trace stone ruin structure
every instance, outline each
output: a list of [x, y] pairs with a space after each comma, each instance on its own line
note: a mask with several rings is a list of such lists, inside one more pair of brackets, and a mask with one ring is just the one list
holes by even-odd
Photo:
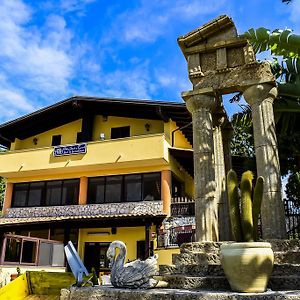
[[242, 92], [245, 99], [252, 109], [256, 162], [258, 176], [263, 176], [265, 180], [264, 197], [262, 205], [262, 230], [264, 239], [283, 239], [286, 235], [284, 208], [281, 192], [281, 181], [273, 111], [273, 102], [277, 95], [277, 90], [274, 77], [267, 62], [257, 62], [252, 47], [247, 39], [238, 36], [236, 28], [232, 20], [227, 16], [221, 16], [177, 39], [179, 45], [187, 61], [189, 78], [193, 86], [193, 90], [182, 93], [182, 97], [192, 115], [193, 121], [195, 197], [196, 225], [196, 235], [198, 241], [214, 241], [230, 239], [227, 203], [225, 185], [226, 174], [230, 166], [230, 127], [226, 121], [222, 104], [222, 95], [235, 92]]

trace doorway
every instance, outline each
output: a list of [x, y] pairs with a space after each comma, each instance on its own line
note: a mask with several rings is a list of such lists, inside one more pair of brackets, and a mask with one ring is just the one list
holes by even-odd
[[84, 253], [84, 264], [90, 274], [93, 267], [95, 270], [97, 275], [101, 272], [108, 272], [109, 270], [109, 262], [107, 258], [106, 253], [108, 249], [110, 243], [90, 242], [85, 242]]

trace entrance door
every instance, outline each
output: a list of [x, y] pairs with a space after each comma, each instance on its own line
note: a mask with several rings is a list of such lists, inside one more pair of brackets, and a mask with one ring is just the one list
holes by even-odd
[[90, 273], [92, 268], [95, 268], [96, 272], [96, 274], [99, 274], [99, 272], [107, 272], [109, 269], [109, 262], [106, 256], [106, 253], [108, 249], [109, 245], [109, 243], [90, 242], [86, 242], [85, 244], [84, 255], [84, 264]]

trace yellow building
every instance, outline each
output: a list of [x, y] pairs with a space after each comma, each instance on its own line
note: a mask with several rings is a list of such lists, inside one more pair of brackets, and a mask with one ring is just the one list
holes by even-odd
[[[123, 240], [128, 248], [127, 260], [146, 257], [157, 249], [156, 237], [163, 220], [170, 214], [172, 199], [178, 197], [189, 199], [193, 197], [192, 131], [191, 117], [184, 103], [81, 97], [73, 97], [0, 126], [0, 144], [7, 147], [7, 151], [0, 153], [0, 175], [6, 179], [7, 184], [0, 230], [3, 239], [0, 265], [43, 266], [59, 267], [64, 265], [63, 246], [68, 240], [72, 240], [89, 271], [93, 267], [100, 271], [107, 271], [108, 263], [105, 256], [108, 244], [114, 240]], [[170, 257], [162, 251], [160, 263], [170, 263]]]

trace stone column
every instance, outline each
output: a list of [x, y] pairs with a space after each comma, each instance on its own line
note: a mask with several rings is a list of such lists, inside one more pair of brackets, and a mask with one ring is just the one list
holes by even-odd
[[161, 197], [163, 204], [163, 213], [164, 213], [168, 216], [170, 216], [171, 210], [171, 171], [169, 170], [163, 170], [161, 173]]
[[193, 138], [194, 160], [194, 172], [195, 194], [195, 206], [196, 228], [196, 239], [199, 241], [216, 241], [219, 239], [218, 228], [218, 213], [217, 204], [215, 200], [215, 191], [216, 187], [215, 178], [215, 173], [213, 161], [213, 153], [214, 149], [213, 142], [213, 128], [211, 111], [215, 104], [215, 98], [212, 96], [203, 94], [199, 94], [195, 91], [183, 93], [183, 98], [186, 102], [188, 110], [192, 113], [193, 125]]
[[221, 127], [225, 120], [224, 116], [217, 115], [213, 116], [214, 126], [213, 134], [214, 142], [214, 159], [216, 187], [216, 201], [218, 204], [218, 209], [219, 231], [219, 238], [221, 241], [230, 240], [230, 223], [229, 219], [227, 198], [226, 187], [226, 177], [224, 155], [224, 151], [222, 135], [222, 131]]
[[224, 155], [225, 171], [226, 175], [232, 167], [231, 147], [231, 140], [233, 136], [233, 129], [225, 126], [222, 130], [223, 145]]
[[3, 206], [3, 210], [2, 211], [4, 215], [7, 214], [7, 210], [11, 207], [12, 201], [13, 187], [13, 183], [8, 182], [6, 183], [5, 194]]
[[250, 104], [252, 111], [255, 150], [257, 170], [258, 176], [263, 176], [265, 180], [264, 193], [264, 197], [262, 203], [262, 209], [261, 213], [263, 237], [265, 239], [280, 239], [286, 237], [284, 205], [282, 200], [281, 189], [281, 179], [277, 143], [273, 110], [273, 102], [277, 95], [277, 88], [270, 84], [258, 84], [247, 88], [244, 92], [244, 99]]
[[88, 178], [86, 177], [82, 177], [80, 178], [79, 195], [79, 199], [78, 203], [79, 205], [83, 205], [87, 204], [87, 198], [88, 182]]

